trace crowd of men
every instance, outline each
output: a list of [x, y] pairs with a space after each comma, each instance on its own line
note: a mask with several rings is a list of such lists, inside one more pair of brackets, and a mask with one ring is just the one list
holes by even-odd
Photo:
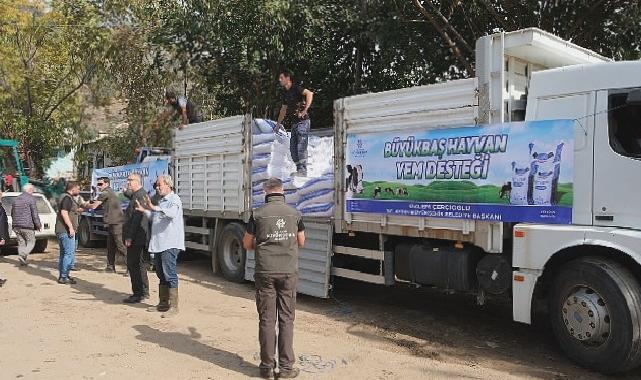
[[[100, 193], [96, 200], [87, 203], [80, 196], [80, 185], [76, 182], [67, 182], [64, 194], [60, 197], [56, 219], [55, 232], [59, 243], [58, 284], [77, 284], [70, 273], [74, 268], [79, 217], [84, 210], [102, 207], [104, 223], [108, 231], [106, 272], [116, 273], [116, 258], [118, 253], [126, 256], [127, 271], [131, 282], [132, 294], [122, 301], [127, 304], [140, 303], [149, 297], [148, 264], [147, 253], [153, 254], [156, 273], [159, 279], [159, 302], [147, 310], [163, 312], [162, 318], [174, 317], [178, 312], [178, 290], [177, 259], [180, 252], [185, 250], [185, 236], [182, 203], [174, 188], [172, 177], [168, 175], [159, 176], [154, 187], [157, 193], [152, 200], [143, 187], [143, 177], [136, 172], [127, 176], [127, 189], [123, 193], [129, 200], [127, 208], [123, 211], [119, 196], [111, 187], [109, 177], [98, 178], [96, 186]], [[264, 205], [254, 210], [248, 222], [243, 240], [244, 249], [255, 251], [256, 265], [255, 269], [256, 305], [259, 316], [260, 376], [268, 379], [275, 378], [275, 368], [279, 378], [296, 378], [300, 372], [294, 365], [293, 337], [298, 277], [298, 250], [305, 242], [304, 226], [300, 212], [286, 203], [282, 180], [270, 177], [264, 184], [266, 197]], [[310, 122], [308, 112], [314, 93], [294, 83], [290, 72], [284, 70], [278, 78], [283, 90], [282, 105], [275, 131], [283, 128], [283, 122], [291, 127], [291, 154], [297, 169], [291, 176], [307, 176], [307, 150]], [[37, 209], [33, 186], [27, 183], [12, 205], [12, 227], [17, 238], [20, 265], [26, 266], [36, 241], [36, 232], [42, 228]], [[160, 116], [160, 122], [173, 115], [180, 118], [180, 130], [188, 123], [202, 121], [202, 117], [192, 102], [170, 90], [165, 95], [169, 109]], [[10, 240], [6, 213], [0, 204], [0, 246]], [[6, 282], [0, 278], [0, 287]]]

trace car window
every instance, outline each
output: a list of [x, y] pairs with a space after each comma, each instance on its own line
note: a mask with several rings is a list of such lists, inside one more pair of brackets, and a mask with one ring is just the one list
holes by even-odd
[[[49, 206], [43, 197], [36, 196], [36, 203], [37, 209], [39, 214], [50, 214], [54, 212]], [[3, 196], [0, 200], [8, 216], [11, 216], [11, 207], [16, 197], [17, 196]]]

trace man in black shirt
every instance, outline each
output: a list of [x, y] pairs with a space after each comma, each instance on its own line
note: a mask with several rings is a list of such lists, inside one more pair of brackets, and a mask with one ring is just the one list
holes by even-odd
[[55, 228], [55, 232], [58, 238], [60, 248], [59, 267], [59, 274], [58, 283], [63, 284], [75, 284], [76, 282], [69, 274], [70, 268], [74, 261], [76, 246], [76, 232], [78, 228], [79, 220], [78, 221], [79, 211], [78, 204], [74, 201], [74, 197], [78, 196], [80, 192], [80, 187], [77, 182], [71, 181], [66, 183], [66, 191], [62, 195], [59, 204]]
[[198, 123], [203, 121], [203, 117], [198, 108], [192, 101], [183, 96], [178, 96], [175, 90], [167, 90], [165, 93], [165, 99], [168, 107], [160, 116], [156, 123], [156, 127], [165, 122], [170, 116], [179, 117], [181, 121], [178, 128], [183, 129], [188, 124]]
[[291, 127], [290, 151], [292, 156], [292, 160], [296, 163], [297, 171], [291, 175], [307, 176], [307, 157], [308, 137], [310, 129], [310, 120], [308, 114], [308, 110], [312, 103], [313, 97], [313, 92], [298, 85], [293, 84], [292, 73], [286, 70], [279, 75], [279, 83], [283, 88], [281, 109], [278, 117], [277, 130], [281, 127], [283, 122]]

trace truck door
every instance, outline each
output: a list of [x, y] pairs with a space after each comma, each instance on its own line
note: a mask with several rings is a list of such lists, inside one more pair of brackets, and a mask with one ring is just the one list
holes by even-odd
[[[584, 117], [586, 115], [593, 115], [595, 106], [595, 99], [593, 91], [569, 94], [541, 97], [529, 102], [525, 120], [576, 119], [574, 143], [574, 182], [572, 223], [582, 225], [592, 225], [593, 219], [592, 208], [593, 196], [591, 191], [593, 180], [593, 170], [592, 166], [593, 156], [592, 144], [594, 127], [594, 116]], [[565, 152], [562, 154], [572, 154], [572, 152]]]
[[641, 105], [635, 105], [628, 101], [628, 95], [634, 91], [641, 91], [641, 88], [630, 89], [605, 90], [597, 92], [597, 109], [594, 145], [594, 225], [636, 228], [641, 228], [641, 200], [639, 196], [641, 189]]

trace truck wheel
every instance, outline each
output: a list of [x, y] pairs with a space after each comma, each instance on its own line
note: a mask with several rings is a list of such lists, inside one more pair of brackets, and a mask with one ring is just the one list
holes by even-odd
[[245, 230], [241, 224], [237, 223], [230, 223], [223, 228], [218, 246], [218, 257], [221, 270], [224, 278], [230, 281], [237, 282], [244, 282], [245, 266], [246, 252], [243, 247], [242, 240]]
[[44, 253], [48, 245], [48, 239], [37, 239], [34, 248], [32, 252], [35, 253]]
[[563, 351], [572, 359], [584, 366], [606, 373], [620, 372], [636, 367], [641, 361], [641, 289], [638, 282], [630, 272], [622, 265], [613, 261], [597, 257], [589, 257], [576, 260], [565, 265], [555, 278], [551, 291], [549, 302], [549, 311], [553, 331]]
[[91, 248], [95, 246], [95, 242], [91, 238], [91, 230], [89, 222], [85, 217], [80, 220], [78, 231], [78, 236], [79, 244], [87, 248]]

